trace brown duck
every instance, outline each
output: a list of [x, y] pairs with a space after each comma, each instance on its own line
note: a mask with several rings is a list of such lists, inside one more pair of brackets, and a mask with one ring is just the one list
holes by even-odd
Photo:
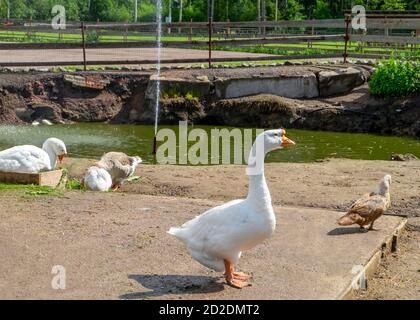
[[385, 175], [382, 179], [377, 188], [376, 191], [366, 194], [354, 203], [346, 214], [337, 221], [339, 225], [347, 226], [346, 225], [358, 224], [364, 230], [364, 226], [370, 224], [368, 230], [373, 230], [373, 225], [376, 219], [377, 219], [390, 207], [390, 193], [391, 175]]
[[138, 164], [142, 162], [141, 158], [137, 156], [129, 156], [124, 153], [120, 152], [110, 152], [103, 155], [101, 159], [97, 164], [97, 166], [104, 169], [110, 173], [112, 180], [112, 189], [115, 190], [121, 187], [122, 183], [133, 174]]

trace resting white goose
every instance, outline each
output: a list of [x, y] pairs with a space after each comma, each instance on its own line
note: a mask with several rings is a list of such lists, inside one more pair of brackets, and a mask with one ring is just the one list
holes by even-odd
[[105, 169], [94, 166], [93, 166], [88, 169], [86, 176], [84, 178], [84, 184], [85, 188], [86, 188], [93, 191], [107, 191], [111, 188], [112, 184], [112, 180], [111, 176], [108, 171], [105, 170]]
[[264, 172], [264, 158], [269, 151], [296, 144], [286, 137], [284, 129], [265, 131], [258, 136], [251, 150], [248, 162], [247, 173], [249, 177], [249, 190], [247, 199], [235, 200], [213, 208], [187, 222], [180, 227], [171, 227], [168, 233], [175, 236], [186, 244], [188, 250], [193, 258], [205, 266], [216, 271], [225, 271], [226, 280], [228, 284], [236, 288], [242, 288], [248, 285], [249, 275], [239, 272], [235, 272], [234, 268], [244, 250], [249, 250], [266, 239], [274, 232], [276, 222], [269, 190], [266, 183]]
[[16, 146], [6, 150], [0, 151], [0, 171], [7, 172], [37, 173], [43, 171], [47, 171], [54, 170], [57, 165], [57, 161], [62, 161], [67, 152], [65, 144], [62, 140], [55, 138], [49, 138], [43, 144], [42, 149], [38, 147], [31, 145]]
[[108, 171], [111, 176], [113, 182], [112, 187], [115, 190], [121, 187], [122, 183], [134, 173], [137, 166], [139, 164], [143, 161], [139, 156], [129, 156], [124, 153], [120, 152], [110, 152], [103, 155], [101, 159], [97, 164], [97, 166], [104, 169]]

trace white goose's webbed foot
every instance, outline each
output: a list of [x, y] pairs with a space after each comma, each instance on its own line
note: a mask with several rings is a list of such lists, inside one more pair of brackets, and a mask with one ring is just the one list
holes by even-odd
[[229, 261], [228, 260], [224, 260], [225, 268], [225, 272], [226, 282], [231, 286], [235, 288], [241, 289], [243, 288], [252, 285], [247, 282], [247, 281], [250, 277], [250, 276], [244, 273], [240, 272], [234, 272], [233, 264]]

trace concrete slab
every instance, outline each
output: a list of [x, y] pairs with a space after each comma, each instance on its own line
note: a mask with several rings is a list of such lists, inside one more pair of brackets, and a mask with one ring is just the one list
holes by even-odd
[[[383, 216], [375, 225], [378, 231], [362, 233], [355, 227], [338, 227], [334, 221], [343, 213], [320, 209], [276, 207], [277, 229], [272, 238], [250, 251], [244, 253], [239, 265], [240, 269], [253, 274], [252, 286], [241, 290], [226, 286], [220, 273], [210, 271], [190, 258], [181, 242], [164, 232], [171, 226], [179, 225], [196, 215], [219, 203], [209, 200], [124, 194], [103, 194], [87, 192], [68, 192], [64, 197], [18, 201], [12, 197], [1, 197], [0, 206], [0, 298], [104, 299], [338, 299], [349, 286], [353, 278], [352, 267], [359, 265], [366, 265], [403, 220], [399, 217]], [[53, 265], [63, 265], [66, 269], [66, 290], [55, 290], [50, 287], [54, 276], [51, 272]]]

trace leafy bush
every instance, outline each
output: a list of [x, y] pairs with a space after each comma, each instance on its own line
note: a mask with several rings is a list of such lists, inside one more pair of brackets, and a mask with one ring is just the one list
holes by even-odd
[[186, 96], [185, 94], [185, 99], [188, 100], [197, 102], [199, 101], [199, 97], [197, 96], [192, 92], [187, 92]]
[[90, 43], [94, 43], [99, 42], [100, 38], [96, 31], [97, 30], [92, 30], [88, 31], [86, 38], [86, 42]]
[[388, 97], [398, 97], [407, 96], [420, 91], [420, 64], [410, 61], [392, 58], [392, 59], [380, 63], [369, 81], [369, 89], [372, 94]]

